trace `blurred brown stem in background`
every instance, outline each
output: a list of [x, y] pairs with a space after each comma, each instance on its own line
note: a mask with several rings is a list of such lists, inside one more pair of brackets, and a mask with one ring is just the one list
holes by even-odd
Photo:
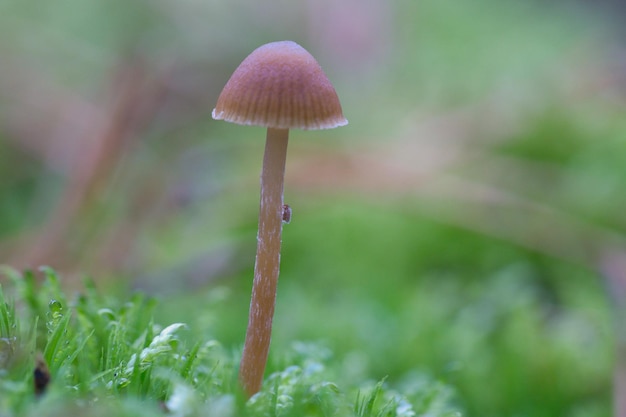
[[[55, 206], [38, 230], [32, 231], [18, 247], [9, 263], [20, 268], [32, 268], [44, 264], [52, 264], [56, 267], [63, 267], [76, 262], [67, 257], [80, 256], [89, 244], [87, 233], [94, 225], [88, 225], [88, 212], [103, 194], [125, 153], [154, 116], [163, 92], [159, 80], [151, 78], [147, 68], [138, 57], [134, 57], [122, 62], [118, 68], [108, 90], [110, 95], [109, 102], [101, 112], [101, 117], [92, 119], [82, 140], [63, 142], [67, 146], [79, 147], [80, 151], [71, 150], [75, 157], [69, 161], [63, 192], [58, 198]], [[79, 251], [72, 250], [69, 245], [70, 241], [79, 246]], [[76, 132], [67, 131], [67, 136], [75, 136]], [[76, 114], [80, 114], [80, 109], [76, 109]], [[81, 238], [76, 240], [77, 234]]]

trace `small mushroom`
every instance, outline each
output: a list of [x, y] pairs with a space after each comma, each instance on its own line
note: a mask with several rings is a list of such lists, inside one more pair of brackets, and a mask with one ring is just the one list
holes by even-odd
[[284, 216], [283, 189], [285, 165], [289, 129], [295, 128], [307, 130], [328, 129], [346, 125], [339, 100], [332, 85], [313, 56], [294, 41], [280, 41], [266, 44], [253, 51], [236, 69], [222, 91], [212, 114], [214, 119], [240, 124], [267, 127], [266, 143], [261, 176], [261, 192], [257, 251], [248, 325], [239, 374], [240, 381], [246, 393], [251, 396], [260, 390], [268, 355], [279, 271], [281, 238]]

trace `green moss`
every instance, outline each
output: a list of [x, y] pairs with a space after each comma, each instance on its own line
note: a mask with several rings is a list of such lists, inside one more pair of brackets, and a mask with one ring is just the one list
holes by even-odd
[[[318, 345], [295, 343], [287, 350], [274, 353], [275, 357], [283, 356], [284, 368], [273, 372], [266, 378], [262, 391], [247, 401], [240, 392], [236, 374], [239, 356], [206, 335], [194, 333], [194, 329], [182, 322], [163, 326], [155, 323], [151, 315], [159, 303], [138, 292], [123, 301], [100, 295], [90, 281], [75, 297], [67, 297], [61, 290], [57, 274], [49, 268], [43, 268], [43, 281], [38, 285], [32, 273], [21, 274], [9, 269], [4, 272], [12, 280], [6, 295], [0, 286], [0, 348], [0, 414], [4, 416], [113, 415], [155, 415], [191, 416], [196, 415], [307, 416], [350, 416], [355, 409], [358, 415], [388, 415], [411, 416], [418, 410], [437, 416], [449, 415], [454, 409], [449, 400], [452, 391], [435, 382], [426, 384], [417, 392], [396, 390], [381, 381], [367, 397], [360, 392], [369, 392], [372, 382], [368, 379], [341, 379], [342, 385], [332, 381], [339, 374], [332, 366], [330, 351]], [[36, 356], [41, 356], [44, 365], [38, 365], [39, 373], [50, 373], [50, 383], [41, 388], [42, 394], [35, 395], [33, 377]], [[420, 394], [435, 396], [428, 404], [418, 399]]]

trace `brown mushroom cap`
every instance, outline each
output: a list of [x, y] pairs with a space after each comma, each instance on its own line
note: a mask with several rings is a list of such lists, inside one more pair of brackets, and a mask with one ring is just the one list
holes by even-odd
[[266, 44], [253, 51], [239, 66], [232, 75], [220, 95], [212, 114], [214, 119], [240, 124], [282, 129], [300, 128], [305, 130], [328, 129], [342, 126], [348, 123], [344, 117], [338, 97], [332, 85], [313, 56], [294, 41], [281, 41]]

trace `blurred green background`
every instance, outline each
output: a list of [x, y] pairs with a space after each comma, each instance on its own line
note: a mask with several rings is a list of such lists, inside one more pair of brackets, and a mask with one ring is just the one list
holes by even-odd
[[78, 286], [81, 276], [92, 275], [106, 291], [144, 290], [164, 299], [160, 321], [185, 321], [238, 350], [243, 342], [254, 258], [263, 130], [213, 121], [209, 115], [223, 86], [238, 63], [259, 44], [290, 38], [308, 49], [318, 60], [336, 87], [350, 125], [341, 129], [313, 132], [292, 131], [284, 198], [294, 210], [293, 222], [284, 228], [282, 263], [270, 369], [282, 366], [279, 351], [296, 340], [319, 340], [333, 350], [338, 374], [380, 379], [399, 386], [416, 372], [451, 384], [456, 402], [472, 416], [609, 416], [613, 407], [626, 415], [624, 344], [626, 277], [626, 57], [618, 3], [505, 1], [487, 0], [456, 1], [312, 0], [300, 2], [117, 0], [0, 1], [0, 263], [26, 269], [48, 264], [65, 274], [67, 287]]

